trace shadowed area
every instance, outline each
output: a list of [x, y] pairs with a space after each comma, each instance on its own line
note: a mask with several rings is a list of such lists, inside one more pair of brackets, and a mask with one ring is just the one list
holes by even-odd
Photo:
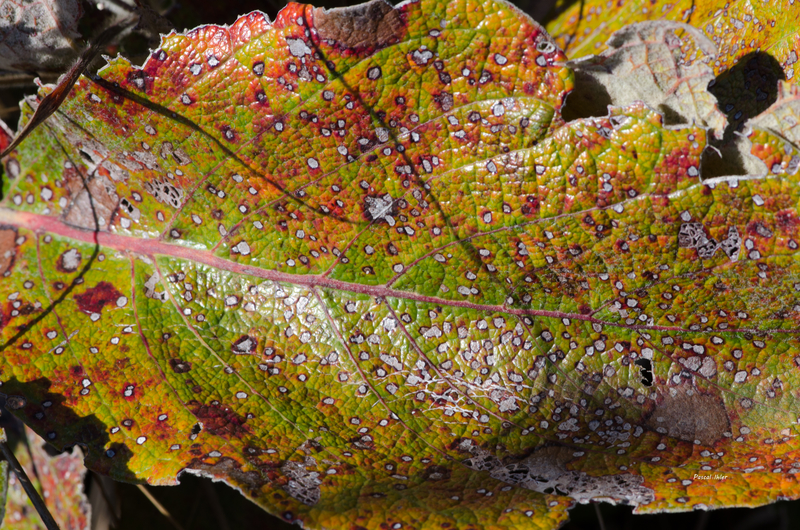
[[744, 175], [757, 173], [759, 168], [749, 158], [749, 148], [741, 137], [745, 122], [762, 113], [777, 100], [778, 82], [785, 79], [785, 74], [779, 62], [770, 54], [763, 52], [752, 52], [741, 58], [733, 67], [717, 76], [709, 86], [709, 91], [718, 99], [718, 107], [725, 115], [728, 121], [723, 138], [719, 140], [709, 138], [712, 149], [708, 149], [704, 152], [701, 168], [701, 177], [705, 179], [728, 175]]
[[[112, 475], [119, 480], [138, 481], [134, 473], [128, 469], [127, 463], [132, 454], [125, 444], [117, 443], [109, 445], [110, 439], [105, 425], [93, 414], [81, 417], [66, 404], [67, 398], [60, 394], [54, 394], [49, 391], [52, 384], [48, 378], [43, 377], [27, 382], [21, 382], [15, 377], [3, 382], [0, 405], [35, 430], [41, 437], [58, 450], [63, 450], [77, 443], [82, 447], [93, 470], [101, 474]], [[103, 446], [115, 452], [114, 460], [107, 458], [105, 453], [100, 452]]]

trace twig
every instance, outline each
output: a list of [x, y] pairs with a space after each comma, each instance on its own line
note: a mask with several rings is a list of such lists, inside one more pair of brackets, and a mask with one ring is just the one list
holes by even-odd
[[[95, 502], [91, 497], [94, 491], [98, 491], [99, 495], [106, 507], [110, 516], [111, 523], [110, 526], [115, 527], [119, 525], [121, 514], [116, 513], [119, 511], [118, 503], [112, 501], [112, 495], [106, 490], [106, 482], [110, 483], [113, 488], [114, 482], [108, 477], [102, 476], [92, 470], [92, 485], [90, 490], [90, 504], [92, 504], [92, 518], [95, 519], [95, 511], [99, 509], [99, 499]], [[113, 494], [113, 495], [116, 500], [116, 494]], [[92, 527], [94, 530], [94, 522]]]
[[196, 494], [195, 499], [193, 504], [188, 518], [186, 522], [186, 530], [191, 530], [196, 515], [200, 504], [201, 496]]
[[141, 484], [137, 484], [137, 487], [154, 506], [164, 517], [168, 519], [171, 524], [178, 530], [183, 530], [183, 527], [172, 516], [169, 512], [148, 490], [145, 486]]
[[204, 491], [210, 502], [212, 510], [217, 520], [218, 527], [222, 530], [230, 530], [230, 527], [226, 518], [218, 497], [210, 481], [208, 480], [202, 480], [201, 484]]
[[0, 448], [5, 459], [16, 475], [20, 483], [32, 502], [45, 526], [49, 530], [59, 530], [59, 527], [47, 508], [38, 492], [31, 482], [26, 473], [7, 444], [7, 440], [4, 429], [0, 428]]
[[603, 517], [599, 507], [599, 503], [595, 502], [591, 503], [593, 504], [597, 518], [598, 518], [599, 528], [601, 530], [605, 530], [605, 526]]

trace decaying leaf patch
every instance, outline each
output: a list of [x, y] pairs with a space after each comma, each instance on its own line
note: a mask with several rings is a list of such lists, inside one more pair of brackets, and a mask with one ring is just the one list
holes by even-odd
[[321, 39], [329, 41], [333, 44], [347, 48], [359, 49], [366, 52], [399, 42], [403, 36], [404, 26], [401, 13], [386, 2], [371, 2], [352, 7], [331, 9], [316, 8], [312, 10], [314, 26]]
[[699, 30], [689, 25], [666, 21], [649, 21], [630, 25], [614, 33], [606, 43], [607, 48], [600, 56], [592, 56], [568, 63], [575, 73], [577, 86], [581, 88], [572, 92], [569, 97], [580, 100], [571, 103], [580, 114], [598, 105], [590, 103], [604, 92], [610, 103], [617, 106], [642, 101], [663, 114], [667, 125], [696, 123], [712, 130], [716, 136], [721, 137], [726, 125], [725, 117], [716, 106], [716, 98], [706, 89], [715, 76], [708, 63], [716, 58], [716, 46]]
[[647, 427], [671, 437], [693, 443], [698, 442], [705, 445], [712, 445], [721, 440], [726, 433], [730, 433], [728, 414], [722, 401], [718, 396], [703, 394], [696, 388], [680, 386], [671, 389], [655, 399], [655, 406], [650, 416], [647, 420]]
[[0, 231], [0, 275], [5, 274], [10, 269], [13, 264], [15, 255], [16, 241], [17, 234], [13, 228], [2, 228]]

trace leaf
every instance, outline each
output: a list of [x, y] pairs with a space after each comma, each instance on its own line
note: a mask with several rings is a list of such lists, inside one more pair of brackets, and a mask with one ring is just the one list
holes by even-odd
[[[752, 174], [756, 169], [740, 136], [745, 123], [767, 109], [772, 104], [776, 83], [782, 79], [792, 80], [800, 44], [799, 35], [792, 21], [797, 19], [798, 11], [793, 0], [776, 3], [722, 2], [705, 0], [701, 2], [652, 3], [636, 1], [617, 6], [603, 2], [566, 2], [556, 10], [560, 12], [546, 25], [556, 40], [573, 58], [589, 53], [608, 55], [606, 36], [628, 25], [648, 21], [660, 24], [670, 22], [687, 24], [696, 28], [695, 33], [702, 32], [715, 43], [717, 49], [712, 56], [701, 48], [686, 48], [687, 40], [681, 32], [675, 34], [682, 39], [680, 49], [673, 50], [677, 68], [691, 70], [707, 70], [702, 63], [708, 64], [718, 77], [712, 80], [709, 89], [717, 101], [719, 110], [726, 115], [728, 126], [720, 136], [718, 125], [714, 125], [717, 132], [712, 140], [712, 148], [703, 157], [703, 175], [710, 178], [736, 174]], [[579, 91], [573, 97], [583, 101]], [[693, 85], [702, 90], [701, 82]]]
[[[605, 109], [591, 108], [601, 106], [597, 100], [605, 99], [618, 105], [622, 102], [642, 101], [663, 113], [670, 125], [696, 123], [714, 130], [716, 136], [721, 137], [726, 125], [725, 115], [716, 108], [717, 100], [706, 88], [714, 78], [713, 70], [705, 63], [716, 55], [716, 46], [701, 32], [688, 25], [671, 22], [655, 21], [630, 25], [616, 32], [607, 42], [608, 49], [599, 56], [591, 56], [568, 63], [575, 73], [578, 89], [570, 93], [570, 105], [577, 109], [583, 107], [600, 115], [605, 114]], [[677, 34], [685, 35], [682, 40]]]
[[791, 80], [794, 75], [794, 66], [800, 46], [800, 35], [797, 30], [796, 22], [799, 8], [794, 0], [781, 0], [773, 2], [751, 2], [739, 0], [725, 3], [714, 0], [663, 2], [652, 2], [648, 0], [637, 0], [623, 3], [610, 3], [600, 0], [588, 0], [584, 2], [573, 2], [547, 24], [547, 28], [558, 44], [574, 57], [598, 53], [604, 50], [604, 44], [608, 34], [633, 23], [650, 20], [666, 20], [688, 24], [702, 31], [715, 42], [720, 52], [712, 66], [717, 74], [729, 69], [742, 58], [755, 52], [766, 52], [773, 56], [784, 70], [786, 79]]
[[[25, 428], [25, 440], [20, 440], [17, 446], [16, 455], [37, 490], [41, 492], [48, 509], [60, 527], [65, 530], [82, 530], [90, 528], [91, 509], [83, 490], [86, 471], [81, 450], [75, 447], [69, 451], [55, 456], [49, 455], [45, 448], [45, 442], [30, 429]], [[1, 527], [5, 530], [45, 528], [27, 494], [22, 488], [17, 477], [12, 472], [9, 482], [8, 503]]]
[[83, 13], [80, 2], [73, 0], [40, 0], [29, 2], [20, 2], [12, 0], [3, 0], [0, 4], [0, 69], [29, 72], [48, 72], [59, 71], [77, 55], [74, 40], [81, 36], [78, 31], [78, 22]]
[[[604, 500], [634, 504], [638, 512], [754, 506], [797, 496], [796, 319], [797, 187], [789, 174], [699, 180], [707, 129], [699, 124], [667, 127], [661, 114], [639, 101], [616, 103], [605, 116], [565, 121], [560, 112], [574, 79], [564, 54], [538, 25], [504, 2], [422, 1], [393, 8], [380, 1], [330, 12], [292, 3], [270, 24], [262, 13], [247, 14], [229, 28], [210, 26], [166, 37], [141, 68], [116, 58], [94, 78], [81, 78], [62, 106], [6, 159], [0, 234], [2, 388], [16, 413], [54, 445], [83, 444], [90, 468], [123, 480], [172, 485], [183, 471], [225, 480], [271, 512], [314, 528], [556, 528], [574, 502]], [[23, 121], [33, 115], [38, 99], [23, 104]], [[714, 101], [695, 87], [688, 92]]]

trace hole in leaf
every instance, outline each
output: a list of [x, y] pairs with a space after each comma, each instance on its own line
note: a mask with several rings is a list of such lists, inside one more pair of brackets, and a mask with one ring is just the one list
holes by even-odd
[[741, 58], [734, 66], [717, 76], [709, 85], [708, 90], [718, 99], [718, 107], [729, 120], [721, 141], [709, 136], [709, 146], [703, 154], [701, 162], [701, 176], [703, 180], [720, 176], [758, 174], [761, 170], [760, 165], [750, 156], [748, 143], [738, 133], [742, 133], [746, 122], [766, 110], [777, 100], [778, 82], [785, 79], [785, 74], [778, 61], [769, 54], [762, 52], [752, 52]]
[[646, 386], [652, 386], [653, 381], [652, 364], [650, 360], [645, 358], [641, 358], [634, 361], [634, 364], [641, 367], [640, 374], [642, 378], [641, 383]]
[[742, 137], [734, 136], [729, 142], [715, 140], [709, 135], [708, 146], [704, 151], [701, 157], [700, 171], [701, 181], [717, 177], [736, 175], [757, 174], [759, 170], [754, 160], [749, 160], [749, 144]]
[[779, 62], [772, 56], [763, 52], [752, 52], [741, 58], [734, 66], [717, 76], [713, 82], [709, 84], [708, 91], [717, 98], [719, 109], [726, 115], [728, 122], [723, 141], [730, 140], [734, 132], [741, 132], [746, 121], [760, 114], [772, 105], [777, 99], [779, 80], [785, 80], [785, 74]]
[[606, 88], [592, 76], [580, 70], [576, 70], [574, 88], [572, 92], [567, 96], [565, 104], [562, 110], [562, 116], [568, 122], [577, 119], [596, 117], [604, 117], [608, 115], [608, 106], [612, 104], [611, 98]]
[[688, 124], [687, 120], [676, 111], [667, 105], [663, 104], [658, 106], [658, 110], [663, 116], [663, 124], [667, 126], [684, 125]]

